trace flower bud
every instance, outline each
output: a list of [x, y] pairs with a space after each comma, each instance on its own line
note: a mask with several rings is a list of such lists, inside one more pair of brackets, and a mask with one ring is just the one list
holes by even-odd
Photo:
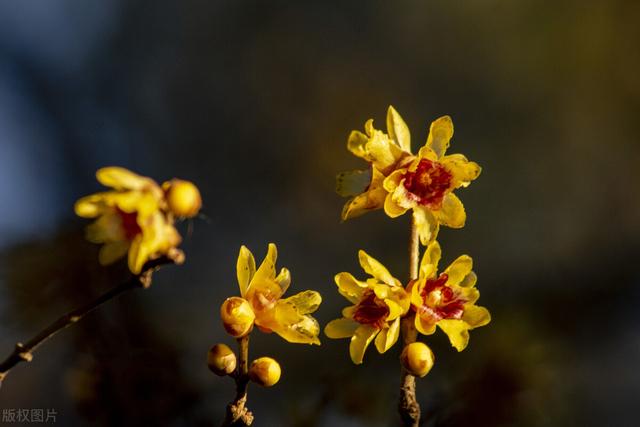
[[163, 184], [165, 191], [166, 198], [169, 209], [178, 217], [185, 217], [189, 218], [197, 215], [202, 205], [202, 201], [200, 193], [197, 187], [189, 181], [174, 179]]
[[269, 387], [274, 385], [279, 381], [281, 374], [281, 369], [279, 363], [275, 360], [269, 357], [262, 357], [253, 361], [249, 370], [249, 376], [252, 381], [264, 387]]
[[236, 338], [242, 337], [243, 336], [250, 332], [253, 326], [255, 315], [248, 301], [239, 297], [230, 297], [225, 300], [221, 307], [221, 317], [224, 327], [228, 334]]
[[208, 352], [207, 362], [209, 369], [217, 375], [222, 376], [229, 375], [235, 371], [237, 361], [235, 353], [226, 345], [218, 343], [212, 346]]
[[404, 367], [413, 375], [423, 377], [430, 371], [434, 363], [434, 355], [430, 348], [425, 344], [421, 342], [414, 342], [407, 345], [403, 350], [401, 356], [401, 361]]

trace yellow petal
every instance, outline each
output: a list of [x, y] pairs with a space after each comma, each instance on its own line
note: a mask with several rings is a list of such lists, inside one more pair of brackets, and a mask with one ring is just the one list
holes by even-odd
[[426, 248], [421, 261], [420, 266], [420, 276], [429, 279], [435, 277], [438, 267], [439, 262], [441, 258], [441, 249], [440, 245], [437, 240], [433, 240]]
[[399, 335], [400, 323], [400, 319], [396, 318], [388, 327], [383, 328], [377, 336], [375, 340], [375, 345], [379, 353], [384, 353], [396, 343], [398, 339]]
[[418, 331], [419, 332], [424, 335], [430, 335], [434, 333], [436, 328], [436, 327], [435, 323], [431, 323], [427, 321], [418, 315], [416, 315], [415, 318], [415, 326]]
[[418, 164], [420, 159], [427, 159], [431, 161], [438, 161], [438, 156], [434, 150], [429, 146], [426, 145], [420, 148], [417, 161], [412, 166], [412, 171], [414, 171]]
[[96, 177], [99, 182], [106, 186], [119, 190], [140, 190], [150, 185], [157, 185], [151, 178], [141, 176], [121, 167], [107, 167], [99, 169], [96, 173]]
[[344, 307], [346, 308], [342, 309], [341, 313], [343, 317], [348, 319], [352, 319], [357, 307], [356, 305], [351, 305], [353, 306]]
[[371, 183], [366, 192], [355, 197], [347, 202], [344, 207], [341, 216], [343, 221], [352, 218], [354, 218], [370, 211], [379, 209], [383, 207], [387, 192], [382, 185], [384, 177], [375, 167], [371, 167], [372, 175]]
[[393, 106], [389, 106], [386, 119], [387, 123], [387, 131], [390, 137], [406, 152], [411, 153], [410, 132], [408, 127], [398, 112], [394, 108]]
[[452, 262], [450, 266], [443, 272], [448, 275], [447, 285], [456, 285], [460, 284], [465, 277], [472, 271], [473, 263], [472, 258], [467, 255], [462, 255]]
[[409, 208], [404, 208], [398, 205], [394, 200], [393, 194], [390, 193], [386, 196], [384, 204], [384, 210], [387, 215], [391, 218], [395, 218], [404, 214]]
[[477, 163], [468, 161], [464, 155], [460, 154], [446, 155], [442, 158], [441, 163], [453, 176], [453, 184], [455, 188], [462, 187], [466, 187], [481, 174], [481, 168]]
[[100, 248], [99, 254], [99, 263], [102, 265], [108, 265], [125, 256], [130, 246], [130, 242], [126, 241], [118, 241], [107, 243]]
[[[310, 316], [301, 314], [290, 298], [277, 301], [274, 311], [274, 322], [265, 325], [287, 341], [293, 343], [320, 344], [318, 337], [320, 330], [317, 320]], [[260, 325], [256, 318], [256, 323]]]
[[360, 249], [359, 254], [359, 258], [360, 264], [365, 272], [378, 280], [391, 286], [401, 286], [400, 282], [392, 276], [386, 268], [378, 261], [370, 256], [364, 251]]
[[327, 337], [333, 339], [349, 338], [349, 337], [353, 336], [356, 330], [360, 326], [361, 325], [351, 319], [341, 318], [330, 321], [325, 327], [324, 332]]
[[126, 237], [122, 225], [121, 217], [113, 210], [110, 212], [108, 211], [104, 213], [96, 220], [86, 228], [86, 237], [90, 242], [97, 243], [125, 241]]
[[469, 325], [469, 329], [472, 329], [483, 326], [491, 322], [491, 316], [488, 310], [484, 307], [477, 306], [469, 304], [465, 304], [464, 311], [462, 319], [464, 321]]
[[447, 335], [453, 347], [460, 351], [464, 350], [468, 344], [469, 338], [468, 326], [465, 321], [456, 319], [442, 319], [437, 324]]
[[105, 206], [104, 202], [103, 193], [96, 193], [82, 198], [77, 201], [74, 206], [74, 210], [77, 215], [84, 218], [93, 218], [103, 213]]
[[368, 346], [378, 333], [380, 330], [370, 325], [359, 325], [351, 339], [350, 346], [350, 356], [354, 364], [361, 364], [363, 360], [364, 354]]
[[390, 173], [393, 167], [404, 155], [403, 150], [397, 145], [385, 134], [379, 131], [374, 131], [367, 145], [368, 154], [374, 166], [384, 174]]
[[386, 298], [384, 301], [386, 305], [387, 305], [389, 309], [389, 313], [387, 317], [387, 321], [392, 321], [397, 319], [401, 316], [406, 313], [406, 310], [397, 302], [390, 298]]
[[387, 192], [393, 192], [400, 184], [406, 173], [406, 169], [400, 169], [396, 170], [384, 179], [383, 186]]
[[339, 293], [342, 295], [354, 304], [358, 303], [362, 297], [363, 293], [368, 287], [366, 283], [357, 280], [349, 273], [345, 272], [341, 272], [336, 275], [334, 279], [339, 289]]
[[418, 231], [422, 246], [428, 245], [430, 241], [436, 239], [439, 229], [439, 223], [429, 210], [422, 206], [418, 206], [413, 209], [413, 215]]
[[472, 270], [459, 284], [459, 286], [463, 287], [470, 288], [474, 287], [477, 281], [477, 276]]
[[253, 277], [249, 286], [250, 288], [254, 282], [273, 281], [276, 276], [275, 272], [276, 266], [275, 266], [277, 258], [277, 248], [275, 244], [269, 242], [267, 254], [264, 259], [260, 266]]
[[284, 294], [290, 285], [291, 281], [291, 277], [290, 272], [287, 268], [282, 268], [277, 276], [276, 275], [275, 282], [280, 286], [281, 290], [281, 294]]
[[341, 196], [346, 197], [350, 197], [358, 195], [366, 191], [371, 182], [372, 176], [372, 172], [369, 168], [368, 170], [356, 170], [344, 172], [337, 175], [336, 180], [336, 192]]
[[293, 305], [297, 312], [301, 314], [306, 314], [315, 312], [318, 308], [322, 301], [321, 295], [317, 291], [307, 290], [287, 298], [284, 301], [289, 303]]
[[466, 215], [463, 204], [457, 196], [451, 192], [445, 195], [441, 208], [433, 212], [434, 216], [439, 223], [452, 228], [460, 228], [464, 227], [466, 219]]
[[411, 304], [418, 308], [422, 306], [423, 302], [423, 297], [422, 299], [421, 293], [425, 285], [427, 277], [421, 276], [418, 280], [414, 282], [411, 288]]
[[449, 116], [443, 116], [432, 122], [426, 144], [429, 147], [437, 154], [438, 158], [444, 156], [454, 132], [452, 120]]
[[244, 297], [248, 288], [249, 284], [255, 273], [256, 269], [256, 265], [254, 257], [250, 250], [246, 246], [242, 245], [237, 260], [237, 278], [240, 290], [240, 294]]
[[354, 130], [349, 134], [347, 145], [347, 149], [356, 156], [363, 159], [367, 160], [367, 155], [366, 144], [369, 139], [366, 135], [361, 132]]
[[148, 246], [143, 244], [143, 235], [138, 235], [132, 240], [131, 245], [129, 250], [128, 261], [128, 265], [131, 272], [135, 274], [139, 274], [148, 258]]

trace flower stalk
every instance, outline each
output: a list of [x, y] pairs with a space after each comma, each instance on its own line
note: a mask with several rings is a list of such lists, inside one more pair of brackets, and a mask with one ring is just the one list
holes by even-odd
[[249, 334], [237, 339], [239, 348], [239, 362], [233, 377], [236, 384], [236, 396], [232, 402], [228, 405], [225, 418], [221, 427], [232, 426], [250, 426], [253, 421], [253, 415], [246, 406], [248, 394], [247, 394], [249, 379], [248, 359], [249, 345]]
[[33, 352], [44, 343], [62, 330], [78, 322], [86, 315], [116, 297], [130, 290], [141, 288], [146, 289], [152, 284], [152, 274], [161, 267], [168, 264], [174, 264], [178, 265], [184, 262], [184, 253], [178, 249], [174, 249], [163, 256], [147, 262], [140, 273], [134, 275], [128, 280], [112, 288], [92, 301], [65, 314], [52, 323], [25, 343], [17, 343], [13, 351], [0, 365], [0, 386], [11, 369], [22, 362], [30, 362], [33, 358]]
[[[416, 397], [415, 378], [401, 363], [401, 374], [400, 393], [399, 410], [403, 424], [407, 427], [417, 427], [420, 421], [421, 411]], [[412, 215], [411, 219], [408, 251], [409, 259], [409, 280], [412, 281], [418, 279], [419, 247], [420, 243], [418, 229], [414, 216]], [[416, 341], [417, 337], [417, 332], [415, 326], [415, 314], [410, 314], [401, 320], [401, 331], [404, 347]]]

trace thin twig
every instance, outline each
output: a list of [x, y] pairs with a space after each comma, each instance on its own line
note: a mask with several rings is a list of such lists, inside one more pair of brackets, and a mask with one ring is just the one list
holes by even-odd
[[13, 367], [22, 362], [30, 362], [33, 358], [33, 352], [41, 345], [62, 330], [76, 323], [89, 313], [119, 295], [127, 291], [138, 288], [147, 288], [151, 285], [153, 272], [162, 266], [168, 264], [181, 264], [184, 260], [184, 255], [181, 250], [176, 249], [166, 255], [147, 262], [141, 273], [133, 276], [127, 281], [112, 288], [92, 301], [63, 315], [25, 343], [17, 343], [13, 351], [0, 365], [0, 385]]
[[248, 367], [249, 334], [237, 339], [239, 347], [239, 363], [233, 377], [236, 383], [236, 397], [227, 407], [225, 418], [221, 427], [232, 426], [237, 426], [246, 427], [251, 425], [253, 421], [253, 416], [246, 406], [248, 382], [249, 382]]
[[[415, 380], [415, 376], [410, 373], [401, 364], [401, 379], [400, 392], [399, 411], [404, 427], [419, 427], [421, 411], [416, 397]], [[416, 280], [418, 276], [419, 248], [419, 239], [417, 225], [414, 217], [412, 216], [410, 229], [409, 248], [409, 280]], [[417, 333], [414, 322], [415, 318], [415, 314], [411, 313], [402, 319], [401, 329], [403, 341], [403, 347], [416, 341], [417, 337]]]

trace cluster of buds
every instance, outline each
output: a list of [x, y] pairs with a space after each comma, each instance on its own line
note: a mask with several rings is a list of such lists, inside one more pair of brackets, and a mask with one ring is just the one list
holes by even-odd
[[[215, 374], [219, 376], [232, 376], [243, 375], [237, 370], [238, 364], [238, 357], [227, 345], [219, 343], [212, 346], [208, 351], [207, 362], [209, 369]], [[279, 381], [281, 374], [281, 368], [278, 362], [274, 359], [270, 357], [260, 357], [252, 362], [248, 371], [248, 376], [250, 380], [259, 385], [266, 387], [270, 387], [274, 385]]]

